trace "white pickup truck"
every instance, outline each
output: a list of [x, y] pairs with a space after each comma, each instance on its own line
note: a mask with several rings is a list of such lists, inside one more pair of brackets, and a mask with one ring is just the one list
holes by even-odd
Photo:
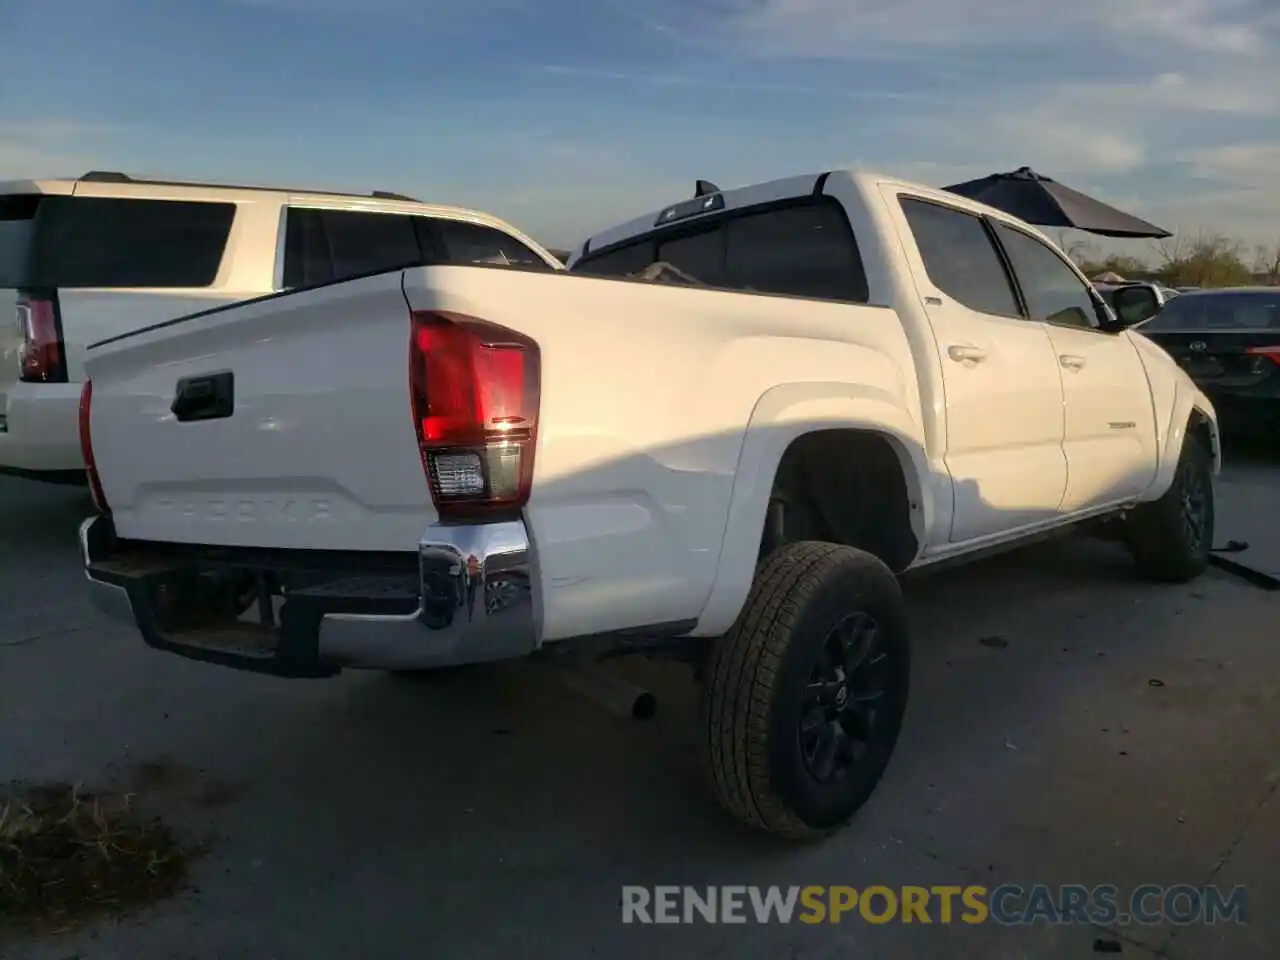
[[[825, 834], [844, 824], [875, 788], [898, 738], [909, 686], [908, 618], [896, 573], [1011, 545], [1089, 518], [1121, 516], [1132, 553], [1153, 579], [1183, 582], [1207, 566], [1220, 447], [1213, 406], [1162, 350], [1121, 324], [1078, 270], [1042, 235], [1004, 214], [941, 191], [864, 173], [837, 170], [700, 196], [593, 237], [576, 251], [568, 274], [474, 266], [430, 266], [387, 272], [183, 317], [90, 347], [82, 415], [85, 456], [100, 513], [81, 528], [83, 560], [96, 603], [137, 626], [148, 645], [200, 660], [286, 676], [327, 676], [344, 667], [419, 669], [534, 655], [663, 654], [696, 660], [705, 691], [701, 739], [715, 795], [740, 820], [791, 839]], [[686, 283], [627, 279], [661, 262]]]
[[365, 195], [147, 179], [110, 171], [91, 171], [76, 179], [33, 179], [0, 183], [0, 288], [12, 289], [17, 323], [0, 328], [0, 472], [45, 482], [82, 484], [86, 477], [76, 430], [86, 345], [188, 312], [413, 263], [447, 253], [455, 263], [498, 257], [555, 270], [563, 266], [542, 248], [501, 221], [473, 211], [428, 205], [384, 190]]

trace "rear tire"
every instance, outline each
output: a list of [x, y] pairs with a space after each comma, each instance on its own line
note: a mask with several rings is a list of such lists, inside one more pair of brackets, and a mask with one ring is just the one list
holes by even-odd
[[786, 839], [803, 840], [826, 836], [843, 827], [870, 796], [886, 769], [900, 733], [908, 693], [910, 664], [907, 609], [895, 576], [880, 560], [860, 550], [822, 542], [804, 541], [781, 546], [763, 561], [737, 622], [712, 650], [703, 697], [701, 741], [703, 763], [715, 798], [736, 820]]
[[1183, 583], [1198, 577], [1208, 566], [1215, 529], [1215, 510], [1212, 465], [1212, 456], [1194, 436], [1187, 435], [1172, 485], [1158, 500], [1138, 505], [1126, 518], [1126, 540], [1130, 551], [1145, 575], [1158, 582]]

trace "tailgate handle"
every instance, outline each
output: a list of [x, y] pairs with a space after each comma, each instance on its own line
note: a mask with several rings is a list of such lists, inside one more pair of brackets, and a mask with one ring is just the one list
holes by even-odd
[[171, 410], [179, 422], [188, 422], [232, 417], [234, 409], [234, 376], [231, 370], [219, 373], [185, 378], [178, 381], [174, 400], [171, 406]]

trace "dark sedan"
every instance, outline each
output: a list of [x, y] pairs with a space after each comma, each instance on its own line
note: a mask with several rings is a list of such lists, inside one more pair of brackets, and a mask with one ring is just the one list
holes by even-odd
[[1136, 329], [1163, 347], [1172, 356], [1213, 402], [1224, 431], [1262, 435], [1280, 439], [1280, 287], [1252, 287], [1188, 291], [1170, 300], [1157, 314]]

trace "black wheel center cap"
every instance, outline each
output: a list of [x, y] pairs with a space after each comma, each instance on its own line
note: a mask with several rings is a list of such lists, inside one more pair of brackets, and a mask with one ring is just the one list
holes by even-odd
[[838, 708], [842, 709], [846, 706], [849, 696], [847, 685], [842, 684], [837, 689], [835, 695], [835, 703]]

